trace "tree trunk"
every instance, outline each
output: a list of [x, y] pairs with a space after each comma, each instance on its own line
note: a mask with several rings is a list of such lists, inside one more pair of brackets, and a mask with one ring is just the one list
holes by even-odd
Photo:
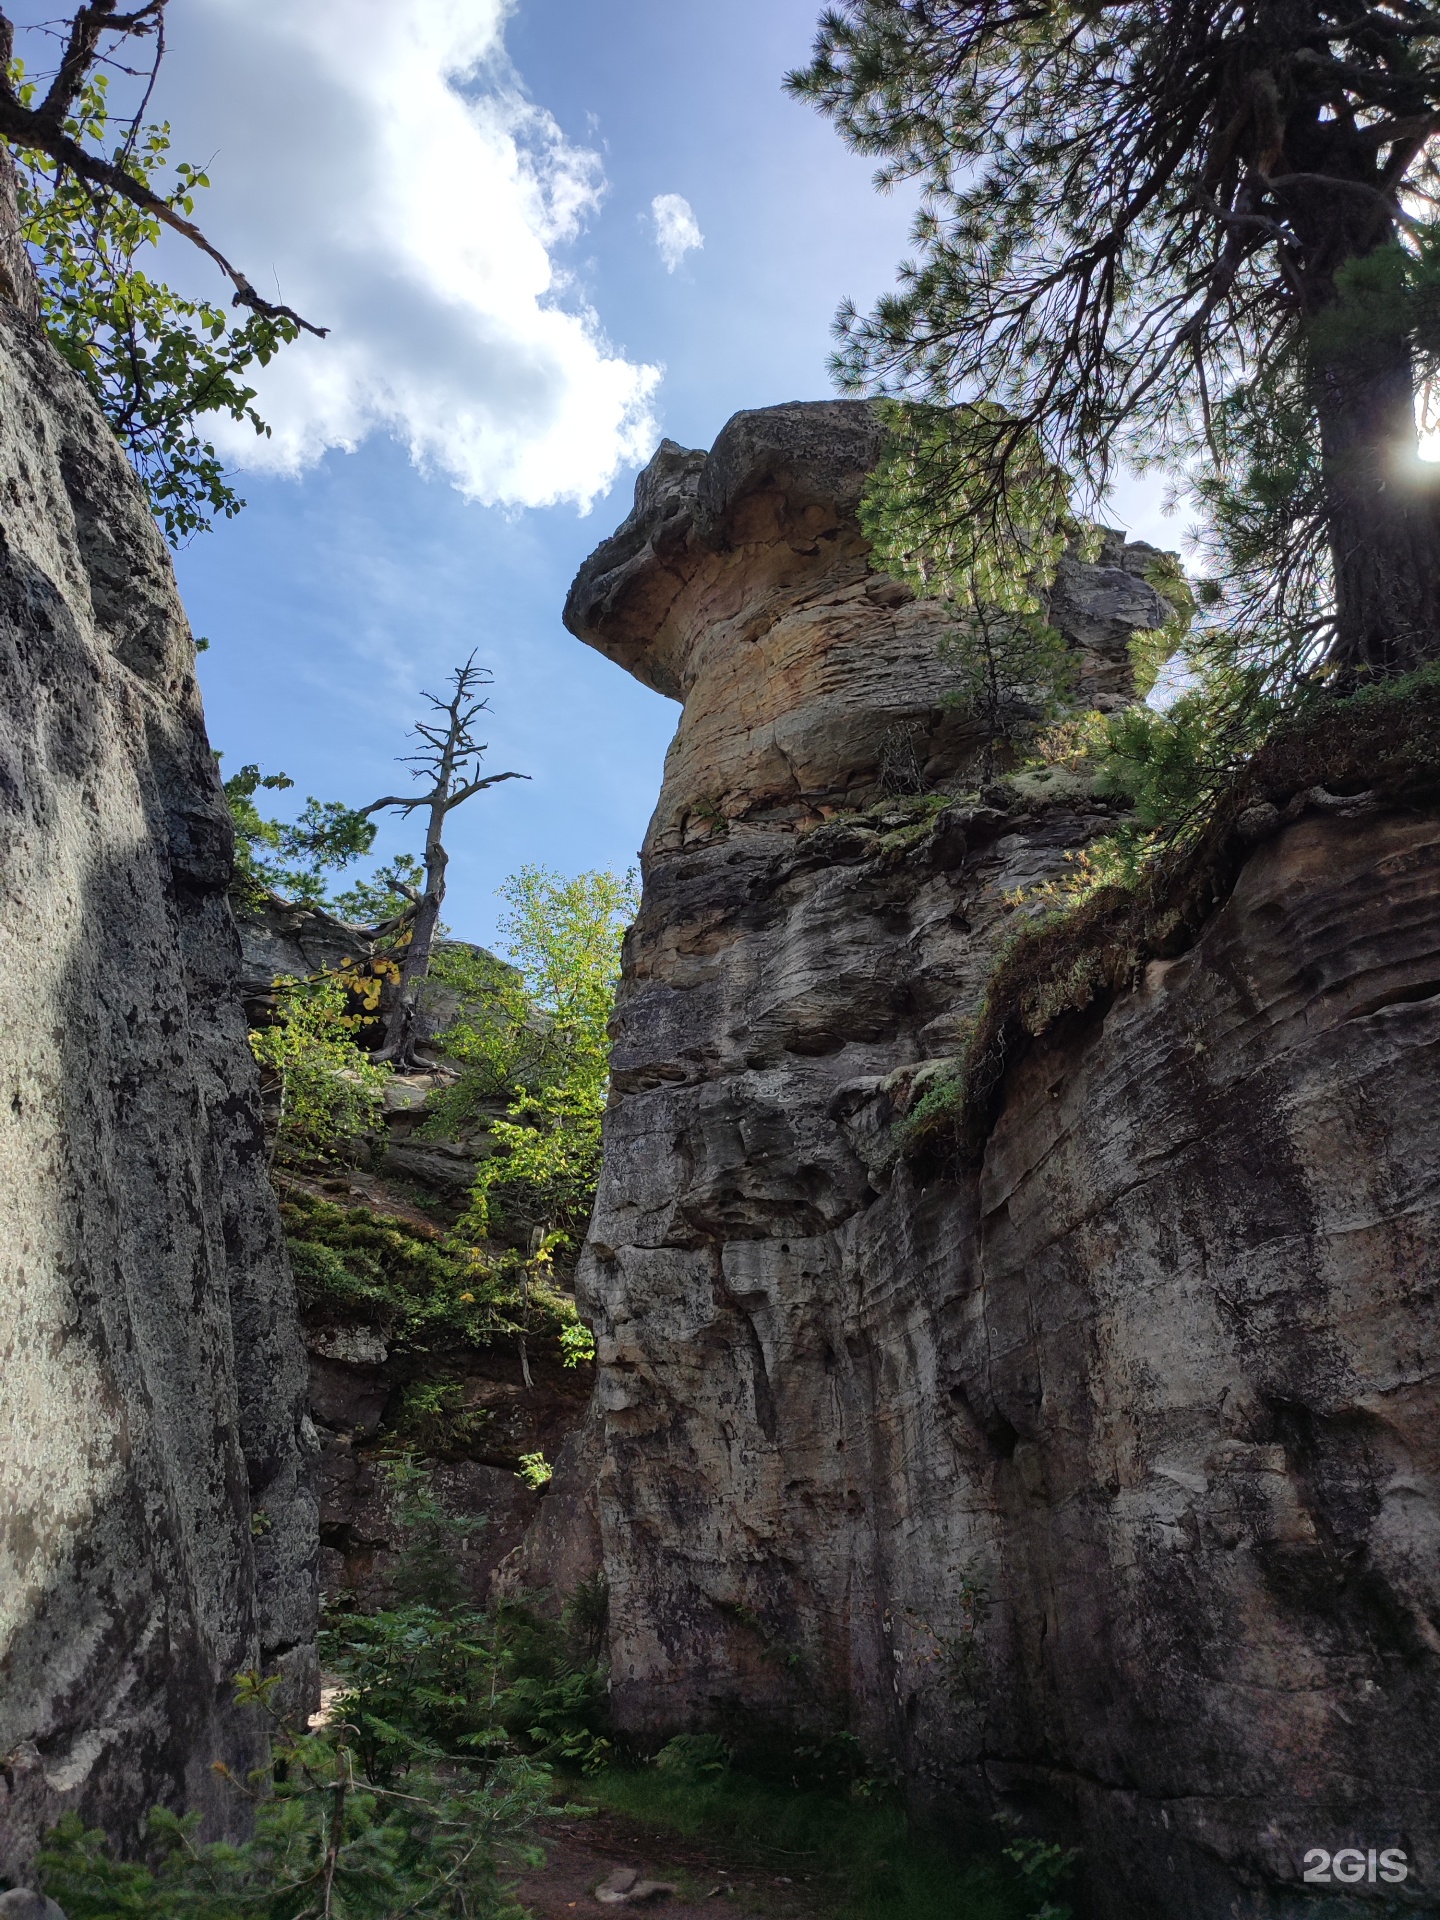
[[445, 873], [448, 860], [442, 841], [453, 762], [453, 748], [447, 748], [436, 793], [447, 797], [432, 799], [424, 857], [427, 885], [417, 907], [411, 939], [406, 951], [398, 996], [387, 1025], [384, 1045], [377, 1058], [389, 1059], [400, 1072], [414, 1065], [414, 1028], [420, 989], [429, 972], [432, 948], [445, 893]]
[[433, 942], [443, 900], [443, 883], [438, 894], [428, 886], [417, 909], [410, 943], [406, 950], [398, 995], [387, 1024], [384, 1044], [377, 1058], [388, 1059], [401, 1071], [413, 1065], [414, 1027], [420, 987], [428, 976]]
[[1440, 656], [1440, 468], [1418, 459], [1412, 362], [1404, 339], [1381, 337], [1345, 352], [1312, 353], [1312, 388], [1319, 417], [1328, 527], [1335, 577], [1336, 633], [1332, 660], [1350, 675], [1401, 673]]

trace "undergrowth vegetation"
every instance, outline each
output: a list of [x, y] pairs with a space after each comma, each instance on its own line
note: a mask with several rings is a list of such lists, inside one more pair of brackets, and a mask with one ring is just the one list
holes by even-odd
[[838, 1920], [1067, 1920], [1072, 1908], [1057, 1896], [1073, 1873], [1074, 1856], [1052, 1844], [1017, 1838], [965, 1860], [914, 1828], [894, 1792], [862, 1774], [845, 1789], [800, 1778], [774, 1762], [795, 1760], [795, 1749], [779, 1742], [769, 1766], [737, 1765], [719, 1737], [691, 1735], [675, 1738], [648, 1763], [612, 1767], [575, 1787], [580, 1798], [653, 1827], [728, 1846], [739, 1856], [806, 1885], [818, 1909]]
[[[1274, 723], [1265, 739], [1211, 788], [1182, 777], [1188, 750], [1178, 745], [1139, 764], [1130, 790], [1138, 805], [1169, 821], [1171, 830], [1145, 829], [1142, 821], [1074, 857], [1072, 879], [1031, 897], [1040, 910], [1003, 948], [966, 1044], [949, 1076], [932, 1086], [905, 1122], [905, 1149], [915, 1156], [964, 1157], [978, 1150], [988, 1130], [993, 1100], [1014, 1048], [1061, 1018], [1133, 983], [1147, 959], [1183, 952], [1207, 916], [1226, 898], [1241, 864], [1258, 839], [1279, 826], [1287, 808], [1301, 809], [1314, 792], [1325, 805], [1378, 803], [1427, 808], [1440, 804], [1440, 668], [1431, 667], [1339, 695], [1317, 687], [1299, 707]], [[1175, 790], [1191, 799], [1180, 826], [1164, 797]]]
[[608, 1601], [603, 1579], [583, 1580], [557, 1615], [520, 1600], [478, 1608], [466, 1597], [458, 1562], [480, 1522], [456, 1518], [437, 1496], [429, 1470], [404, 1454], [386, 1463], [387, 1497], [406, 1544], [392, 1575], [388, 1605], [369, 1614], [332, 1606], [323, 1621], [322, 1656], [342, 1688], [313, 1726], [299, 1729], [275, 1711], [276, 1680], [239, 1675], [238, 1700], [273, 1723], [273, 1763], [244, 1783], [226, 1775], [229, 1789], [254, 1801], [255, 1837], [242, 1844], [202, 1844], [196, 1822], [156, 1809], [142, 1858], [119, 1860], [103, 1836], [69, 1815], [49, 1835], [41, 1859], [42, 1884], [74, 1920], [401, 1920], [401, 1916], [520, 1920], [513, 1875], [541, 1858], [535, 1822], [559, 1800], [571, 1816], [606, 1808], [661, 1832], [698, 1838], [808, 1885], [817, 1910], [844, 1920], [1066, 1920], [1071, 1908], [1052, 1898], [1070, 1876], [1074, 1858], [1051, 1844], [1012, 1838], [964, 1862], [912, 1829], [887, 1780], [873, 1776], [851, 1735], [728, 1740], [712, 1733], [683, 1735], [651, 1754], [618, 1742], [610, 1726], [603, 1650]]
[[481, 1348], [504, 1336], [523, 1334], [554, 1343], [565, 1365], [590, 1358], [594, 1347], [571, 1299], [550, 1281], [548, 1259], [539, 1255], [524, 1260], [508, 1249], [492, 1252], [438, 1231], [428, 1237], [417, 1227], [364, 1206], [344, 1208], [313, 1195], [294, 1181], [283, 1181], [280, 1211], [302, 1304], [308, 1308], [332, 1307], [350, 1317], [363, 1318], [412, 1347], [448, 1347], [459, 1341]]
[[331, 1712], [350, 1727], [368, 1778], [387, 1783], [439, 1755], [456, 1762], [510, 1754], [590, 1772], [603, 1764], [610, 1747], [604, 1671], [599, 1656], [607, 1603], [603, 1581], [584, 1582], [555, 1619], [522, 1602], [504, 1601], [482, 1610], [467, 1598], [458, 1564], [468, 1540], [485, 1522], [454, 1515], [438, 1497], [429, 1469], [403, 1454], [386, 1462], [383, 1472], [393, 1516], [406, 1542], [390, 1581], [389, 1606], [369, 1614], [334, 1606], [326, 1615], [321, 1655], [346, 1683]]
[[591, 1769], [605, 1759], [603, 1675], [593, 1625], [604, 1595], [581, 1594], [556, 1622], [516, 1604], [481, 1612], [461, 1598], [453, 1550], [476, 1524], [450, 1515], [435, 1496], [427, 1470], [405, 1457], [391, 1462], [388, 1478], [394, 1512], [408, 1539], [390, 1607], [372, 1615], [331, 1613], [322, 1634], [322, 1652], [345, 1684], [320, 1724], [300, 1729], [274, 1709], [278, 1680], [249, 1673], [237, 1677], [237, 1703], [272, 1721], [272, 1763], [245, 1782], [224, 1775], [229, 1789], [255, 1803], [255, 1837], [241, 1845], [201, 1843], [198, 1819], [155, 1809], [143, 1858], [118, 1860], [103, 1835], [69, 1815], [51, 1832], [40, 1858], [42, 1885], [73, 1920], [320, 1920], [419, 1920], [520, 1920], [512, 1890], [515, 1871], [542, 1858], [532, 1827], [556, 1796], [553, 1762]]
[[[362, 1042], [399, 970], [388, 951], [306, 979], [276, 979], [272, 1020], [250, 1034], [270, 1106], [273, 1166], [281, 1192], [283, 1223], [302, 1302], [312, 1316], [360, 1319], [414, 1352], [435, 1354], [515, 1338], [528, 1385], [527, 1340], [571, 1368], [593, 1359], [593, 1339], [579, 1318], [558, 1263], [578, 1245], [598, 1177], [601, 1120], [608, 1086], [608, 1024], [618, 978], [620, 939], [636, 902], [632, 880], [595, 872], [568, 879], [527, 867], [502, 889], [510, 912], [503, 924], [515, 965], [459, 943], [438, 950], [434, 973], [458, 1008], [439, 1043], [448, 1077], [429, 1093], [417, 1137], [470, 1141], [478, 1164], [473, 1190], [458, 1220], [432, 1231], [365, 1205], [337, 1207], [312, 1192], [316, 1179], [384, 1152], [389, 1062], [371, 1060]], [[465, 1408], [458, 1383], [439, 1376], [411, 1383], [390, 1438], [448, 1457], [483, 1439], [484, 1414]], [[535, 1486], [549, 1467], [538, 1458], [522, 1471]]]
[[66, 1815], [51, 1834], [39, 1861], [42, 1884], [71, 1920], [357, 1920], [452, 1920], [519, 1920], [522, 1912], [508, 1890], [513, 1870], [538, 1857], [525, 1836], [549, 1798], [549, 1777], [524, 1761], [495, 1761], [482, 1776], [414, 1771], [395, 1789], [366, 1780], [353, 1747], [341, 1738], [303, 1736], [286, 1731], [276, 1741], [274, 1768], [242, 1789], [258, 1798], [254, 1838], [240, 1845], [200, 1842], [197, 1815], [181, 1819], [158, 1807], [151, 1815], [144, 1859], [116, 1860], [99, 1830], [86, 1830], [78, 1815]]
[[608, 1024], [618, 984], [620, 941], [637, 902], [633, 880], [604, 872], [566, 878], [526, 867], [501, 889], [509, 911], [502, 923], [514, 964], [458, 942], [437, 950], [432, 975], [457, 1008], [436, 1045], [442, 1060], [439, 1082], [428, 1091], [415, 1137], [462, 1142], [477, 1162], [473, 1187], [457, 1221], [432, 1243], [398, 1221], [305, 1198], [297, 1176], [320, 1175], [384, 1152], [389, 1062], [372, 1060], [363, 1043], [400, 969], [388, 951], [306, 979], [276, 979], [272, 1019], [250, 1035], [270, 1103], [274, 1162], [286, 1187], [286, 1229], [306, 1301], [354, 1307], [407, 1338], [448, 1332], [478, 1345], [501, 1335], [555, 1335], [567, 1366], [589, 1358], [594, 1348], [557, 1278], [557, 1264], [579, 1244], [599, 1172], [601, 1123], [608, 1089]]

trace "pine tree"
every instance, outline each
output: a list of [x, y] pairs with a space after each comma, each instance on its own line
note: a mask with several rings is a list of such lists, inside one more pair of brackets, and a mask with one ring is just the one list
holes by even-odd
[[982, 501], [969, 485], [965, 505], [1005, 529], [1011, 468], [1031, 464], [1033, 447], [1099, 494], [1118, 455], [1204, 470], [1200, 486], [1246, 587], [1249, 636], [1306, 672], [1322, 661], [1352, 676], [1405, 670], [1440, 655], [1440, 496], [1417, 452], [1415, 399], [1440, 366], [1440, 234], [1432, 144], [1440, 125], [1440, 14], [1412, 0], [1143, 0], [1137, 4], [1047, 4], [1045, 0], [850, 0], [822, 16], [813, 62], [787, 83], [830, 115], [852, 147], [881, 158], [880, 185], [916, 179], [925, 192], [901, 286], [867, 317], [843, 309], [837, 371], [851, 388], [970, 402], [971, 466], [990, 475]]

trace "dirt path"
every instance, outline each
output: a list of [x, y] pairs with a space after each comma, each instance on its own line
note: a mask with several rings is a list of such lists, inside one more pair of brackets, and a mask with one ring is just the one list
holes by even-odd
[[[649, 1829], [617, 1815], [602, 1812], [585, 1819], [559, 1813], [541, 1822], [536, 1833], [547, 1854], [547, 1864], [522, 1876], [516, 1894], [536, 1920], [598, 1920], [598, 1916], [653, 1915], [655, 1920], [816, 1920], [818, 1889], [738, 1858], [713, 1846]], [[617, 1869], [637, 1869], [643, 1879], [672, 1883], [677, 1891], [636, 1904], [613, 1905], [597, 1900], [594, 1889]]]

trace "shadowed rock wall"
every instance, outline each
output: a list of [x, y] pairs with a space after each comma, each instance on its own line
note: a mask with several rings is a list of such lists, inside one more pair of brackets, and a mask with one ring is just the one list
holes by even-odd
[[194, 682], [193, 647], [163, 543], [121, 451], [80, 385], [25, 315], [0, 304], [0, 1251], [0, 1872], [22, 1873], [39, 1829], [71, 1807], [133, 1844], [154, 1801], [201, 1808], [213, 1832], [241, 1823], [243, 1803], [211, 1770], [220, 1759], [242, 1776], [263, 1754], [262, 1729], [231, 1706], [233, 1674], [261, 1663], [283, 1667], [301, 1700], [314, 1680], [316, 1522], [295, 1301], [266, 1172], [254, 1065], [235, 988], [240, 951], [225, 895], [232, 841]]
[[[622, 1726], [657, 1737], [683, 1727], [848, 1726], [900, 1765], [920, 1802], [961, 1824], [1007, 1810], [1087, 1850], [1088, 1910], [1119, 1920], [1298, 1914], [1300, 1856], [1308, 1846], [1406, 1847], [1412, 1881], [1330, 1895], [1336, 1912], [1438, 1911], [1436, 1652], [1440, 1652], [1435, 1325], [1440, 823], [1422, 816], [1303, 817], [1258, 851], [1195, 947], [1112, 1005], [1056, 1027], [1013, 1071], [981, 1171], [921, 1185], [895, 1152], [893, 1122], [958, 1041], [1015, 910], [1008, 898], [1111, 824], [1083, 780], [1024, 777], [1003, 793], [963, 794], [969, 741], [934, 652], [938, 614], [871, 570], [852, 511], [878, 446], [868, 408], [837, 402], [736, 416], [708, 457], [666, 445], [638, 484], [636, 513], [581, 571], [566, 611], [573, 631], [685, 705], [645, 852], [645, 900], [626, 952], [602, 1184], [580, 1275], [599, 1359], [594, 1419], [545, 1504], [527, 1550], [532, 1572], [597, 1536], [611, 1588], [612, 1697]], [[1130, 696], [1124, 641], [1167, 611], [1143, 576], [1152, 557], [1112, 539], [1095, 569], [1069, 563], [1051, 614], [1081, 653], [1081, 678], [1110, 703]], [[880, 775], [898, 728], [948, 807], [885, 796]]]

